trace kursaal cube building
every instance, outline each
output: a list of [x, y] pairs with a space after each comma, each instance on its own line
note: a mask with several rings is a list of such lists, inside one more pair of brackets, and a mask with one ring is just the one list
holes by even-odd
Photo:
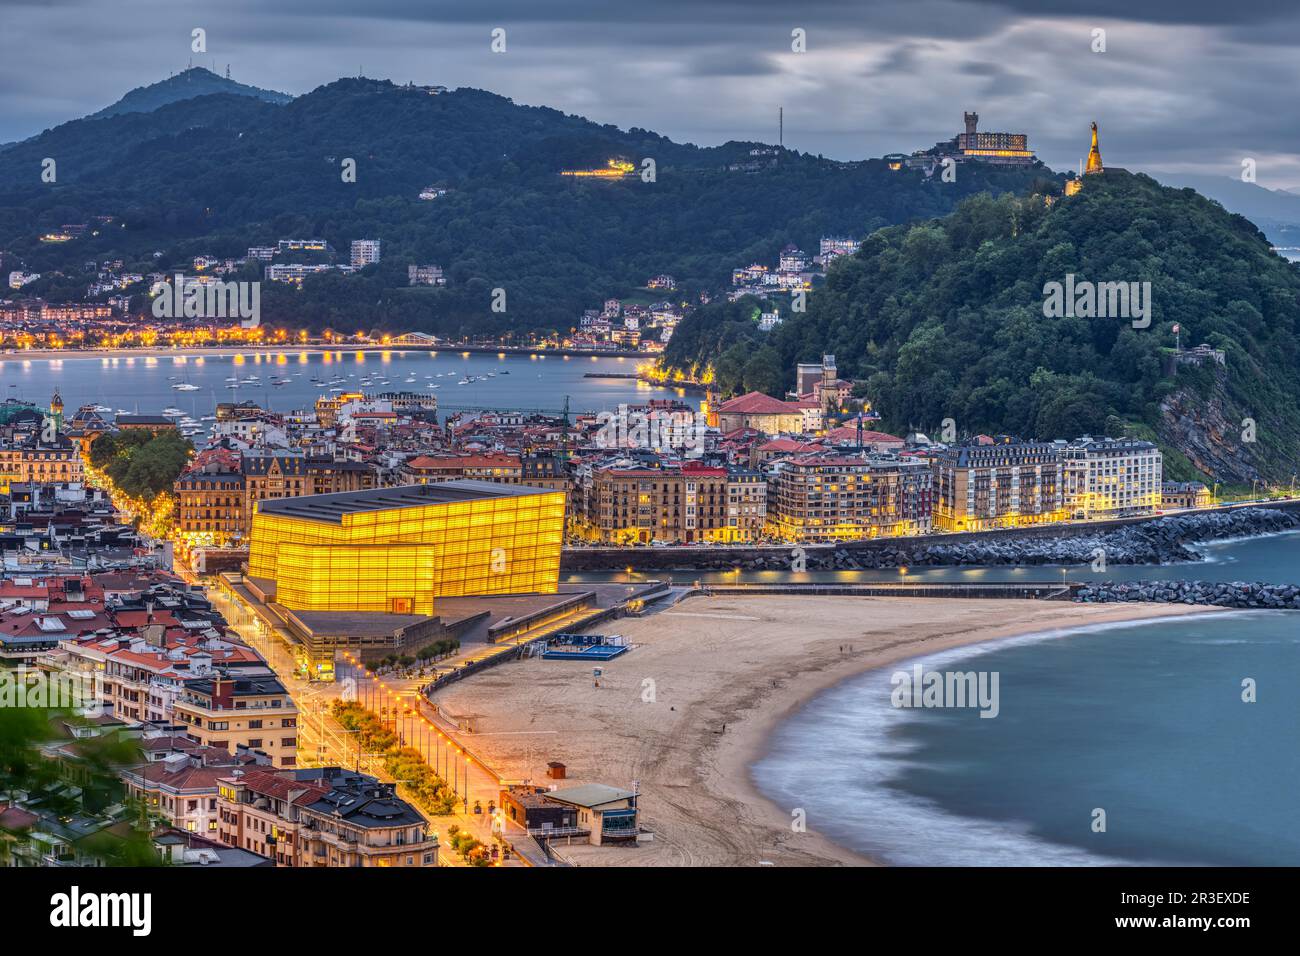
[[432, 616], [438, 597], [557, 592], [565, 506], [564, 492], [489, 482], [464, 480], [260, 501], [252, 521], [248, 577], [273, 585], [274, 602], [294, 611], [365, 612]]

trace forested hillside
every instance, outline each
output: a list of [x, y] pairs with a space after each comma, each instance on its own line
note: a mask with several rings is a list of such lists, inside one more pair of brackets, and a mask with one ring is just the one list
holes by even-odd
[[[436, 95], [382, 81], [345, 78], [281, 105], [231, 93], [187, 99], [147, 112], [71, 122], [0, 153], [0, 246], [43, 279], [23, 291], [58, 299], [84, 292], [83, 261], [122, 258], [160, 272], [184, 267], [194, 255], [234, 256], [282, 237], [323, 237], [343, 255], [354, 238], [382, 238], [384, 260], [363, 275], [310, 278], [303, 289], [269, 288], [262, 297], [263, 320], [313, 328], [425, 330], [448, 334], [571, 328], [579, 314], [609, 296], [625, 295], [656, 273], [672, 273], [686, 294], [727, 285], [731, 269], [757, 259], [771, 262], [788, 242], [814, 251], [822, 234], [864, 236], [877, 227], [942, 215], [962, 197], [985, 191], [1022, 191], [1050, 171], [973, 168], [955, 184], [941, 184], [875, 160], [847, 165], [785, 150], [773, 166], [746, 173], [725, 167], [753, 162], [751, 142], [702, 149], [638, 129], [623, 130], [469, 88]], [[561, 178], [562, 169], [599, 167], [612, 158], [655, 162], [655, 182]], [[88, 222], [98, 215], [118, 217], [97, 235], [61, 244], [40, 243], [39, 235], [63, 224]], [[441, 264], [450, 278], [446, 289], [406, 289], [408, 263]], [[423, 186], [448, 186], [448, 194], [430, 203], [416, 198]], [[57, 182], [40, 181], [41, 162], [47, 157], [57, 160]], [[493, 288], [507, 290], [507, 313], [489, 311]], [[343, 160], [356, 160], [356, 182], [343, 181]]]
[[[697, 376], [711, 366], [725, 392], [749, 389], [773, 363], [790, 387], [795, 363], [834, 353], [842, 376], [854, 378], [891, 430], [936, 429], [950, 417], [962, 433], [1007, 433], [1043, 439], [1105, 433], [1157, 437], [1170, 452], [1170, 471], [1186, 477], [1208, 472], [1246, 482], [1257, 476], [1286, 481], [1296, 469], [1300, 427], [1300, 272], [1276, 254], [1253, 224], [1190, 190], [1164, 188], [1146, 176], [1111, 171], [1088, 180], [1081, 194], [1049, 202], [1041, 195], [970, 198], [941, 220], [876, 231], [858, 255], [838, 262], [803, 314], [791, 314], [771, 334], [760, 333], [743, 304], [700, 309], [677, 331], [665, 364]], [[1151, 282], [1153, 314], [1149, 328], [1134, 328], [1128, 319], [1044, 317], [1044, 284], [1064, 281], [1067, 273], [1091, 282]], [[1203, 342], [1226, 352], [1226, 366], [1172, 364], [1175, 323], [1181, 326], [1183, 347]]]

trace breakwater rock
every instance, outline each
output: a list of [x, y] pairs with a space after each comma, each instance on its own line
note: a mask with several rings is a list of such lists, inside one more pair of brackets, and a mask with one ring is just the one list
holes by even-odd
[[1076, 592], [1074, 601], [1084, 603], [1146, 602], [1210, 605], [1231, 608], [1300, 609], [1300, 587], [1292, 585], [1278, 585], [1259, 582], [1139, 581], [1135, 582], [1105, 582], [1083, 587]]
[[1086, 564], [1102, 560], [1107, 564], [1131, 565], [1198, 561], [1202, 555], [1191, 546], [1203, 542], [1300, 529], [1300, 516], [1292, 512], [1267, 509], [1248, 509], [1173, 516], [1091, 532], [1078, 526], [1064, 528], [1061, 535], [977, 537], [954, 543], [928, 544], [921, 538], [891, 547], [887, 545], [866, 552], [850, 547], [836, 548], [830, 559], [834, 569], [879, 568], [902, 566], [920, 566]]

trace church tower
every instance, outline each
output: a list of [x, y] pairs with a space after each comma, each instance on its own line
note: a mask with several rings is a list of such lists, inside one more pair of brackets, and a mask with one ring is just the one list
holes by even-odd
[[53, 394], [49, 408], [50, 413], [61, 428], [63, 422], [64, 404], [57, 387]]
[[1091, 133], [1092, 133], [1090, 150], [1088, 156], [1085, 170], [1085, 174], [1102, 173], [1104, 170], [1098, 144], [1098, 127], [1095, 121], [1091, 125]]

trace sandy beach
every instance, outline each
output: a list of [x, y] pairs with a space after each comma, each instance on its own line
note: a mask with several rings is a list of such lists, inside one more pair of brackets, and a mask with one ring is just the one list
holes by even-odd
[[621, 787], [639, 783], [643, 823], [655, 833], [652, 841], [631, 848], [559, 846], [560, 853], [578, 865], [872, 865], [872, 861], [832, 843], [814, 831], [792, 833], [790, 809], [775, 806], [757, 791], [748, 768], [762, 755], [772, 728], [820, 691], [852, 675], [936, 651], [1058, 628], [1212, 612], [1213, 608], [1178, 605], [1092, 605], [1034, 601], [729, 595], [693, 598], [652, 616], [619, 620], [606, 629], [633, 641], [635, 649], [604, 665], [599, 688], [593, 686], [592, 665], [531, 659], [503, 665], [444, 689], [435, 699], [449, 714], [472, 718], [473, 731], [463, 741], [506, 779], [544, 782], [547, 761], [565, 762], [570, 783], [599, 782]]

